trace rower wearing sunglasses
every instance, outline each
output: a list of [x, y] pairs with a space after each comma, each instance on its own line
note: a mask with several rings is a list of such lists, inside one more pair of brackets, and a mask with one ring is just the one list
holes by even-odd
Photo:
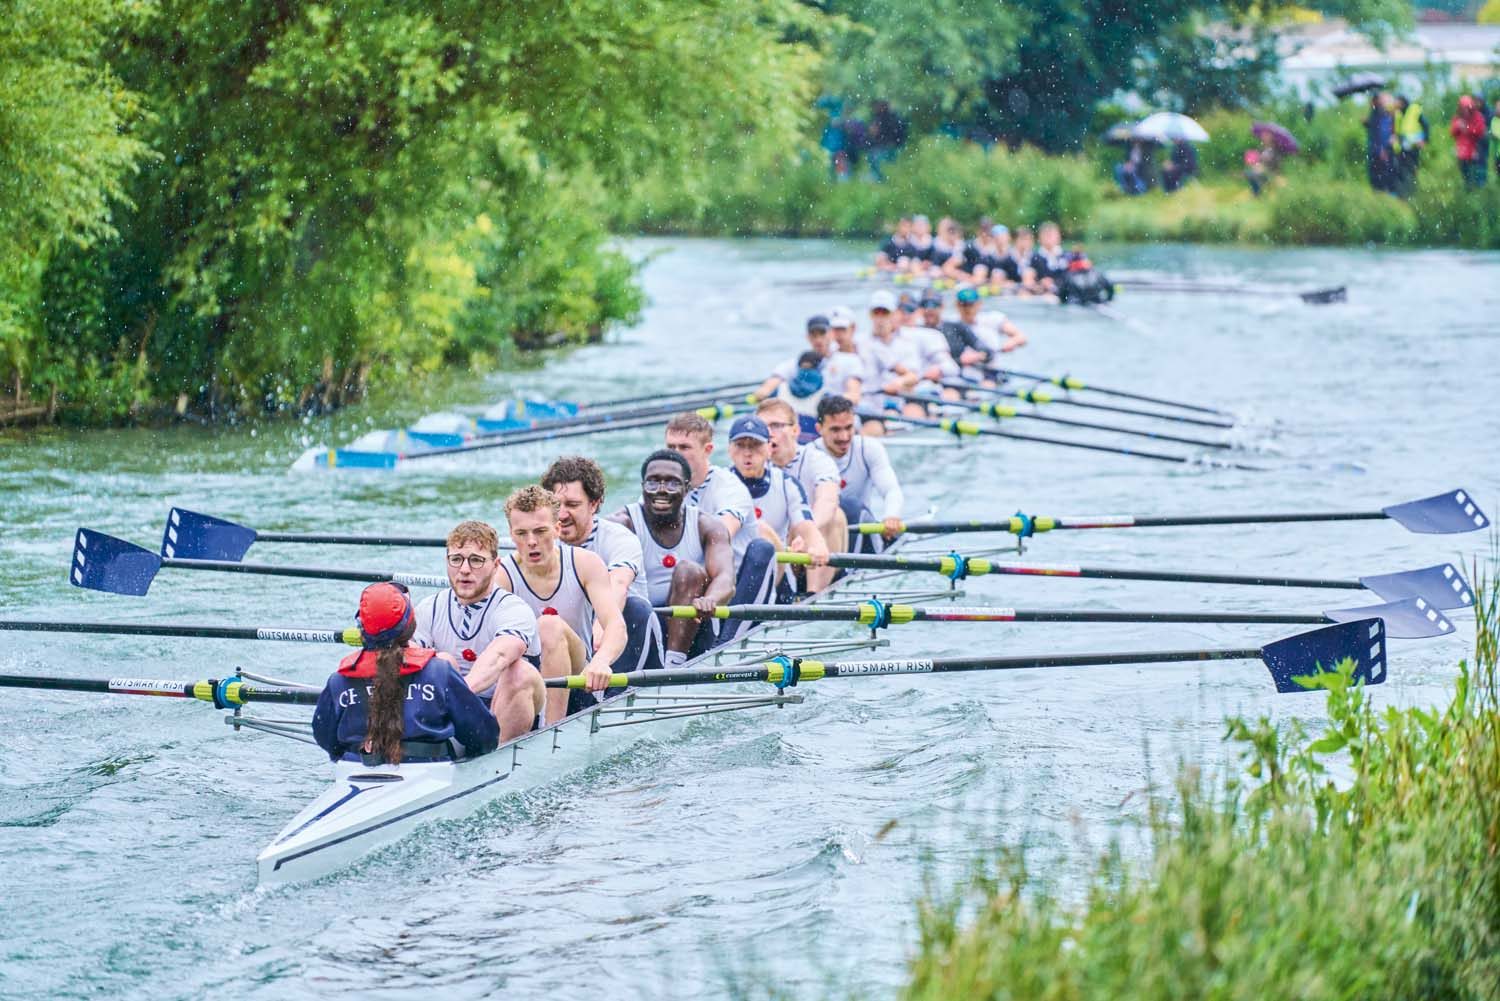
[[422, 600], [415, 609], [415, 643], [433, 649], [452, 662], [465, 679], [469, 687], [487, 701], [501, 729], [502, 742], [532, 730], [544, 706], [546, 692], [538, 665], [541, 651], [536, 617], [524, 601], [503, 588], [498, 580], [498, 536], [494, 528], [482, 522], [465, 520], [446, 536], [448, 588]]

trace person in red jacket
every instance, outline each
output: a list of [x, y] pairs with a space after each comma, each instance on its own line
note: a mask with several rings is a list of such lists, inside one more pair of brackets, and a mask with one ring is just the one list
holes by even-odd
[[1458, 111], [1450, 123], [1450, 132], [1454, 138], [1460, 171], [1467, 186], [1471, 188], [1481, 188], [1486, 183], [1486, 165], [1482, 155], [1481, 148], [1485, 133], [1486, 123], [1475, 99], [1468, 94], [1459, 98]]

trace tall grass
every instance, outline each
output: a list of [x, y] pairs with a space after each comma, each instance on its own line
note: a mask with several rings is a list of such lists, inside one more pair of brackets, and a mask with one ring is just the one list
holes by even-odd
[[1243, 749], [1243, 773], [1218, 783], [1184, 772], [1171, 799], [1153, 804], [1149, 862], [1133, 866], [1115, 852], [1100, 862], [1085, 902], [1070, 907], [1013, 861], [987, 867], [958, 891], [929, 900], [920, 909], [921, 943], [904, 996], [913, 999], [998, 998], [1491, 999], [1500, 997], [1500, 693], [1497, 689], [1500, 608], [1492, 582], [1479, 590], [1475, 653], [1461, 664], [1453, 698], [1445, 709], [1376, 709], [1347, 672], [1324, 676], [1329, 725], [1316, 737], [1299, 724], [1233, 721], [1227, 735]]

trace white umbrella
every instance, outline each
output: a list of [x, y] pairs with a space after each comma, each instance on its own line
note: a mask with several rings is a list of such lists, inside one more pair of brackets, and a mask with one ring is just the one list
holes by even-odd
[[1194, 142], [1207, 142], [1210, 137], [1200, 124], [1190, 117], [1179, 113], [1169, 112], [1159, 112], [1146, 117], [1132, 129], [1133, 138], [1167, 144], [1181, 141]]

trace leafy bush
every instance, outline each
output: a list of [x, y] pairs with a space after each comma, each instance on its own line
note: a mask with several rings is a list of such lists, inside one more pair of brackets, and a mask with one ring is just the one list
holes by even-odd
[[1390, 708], [1378, 714], [1347, 670], [1324, 676], [1329, 724], [1316, 739], [1301, 723], [1232, 722], [1227, 735], [1244, 749], [1244, 773], [1217, 785], [1185, 771], [1173, 802], [1156, 801], [1149, 820], [1154, 843], [1146, 866], [1129, 865], [1117, 850], [1101, 861], [1085, 903], [1070, 908], [1015, 861], [987, 867], [959, 892], [927, 901], [920, 910], [921, 946], [905, 996], [912, 999], [985, 998], [1236, 998], [1493, 999], [1500, 996], [1500, 715], [1497, 661], [1500, 615], [1493, 587], [1484, 587], [1477, 609], [1474, 658], [1461, 664], [1454, 696], [1446, 709]]

